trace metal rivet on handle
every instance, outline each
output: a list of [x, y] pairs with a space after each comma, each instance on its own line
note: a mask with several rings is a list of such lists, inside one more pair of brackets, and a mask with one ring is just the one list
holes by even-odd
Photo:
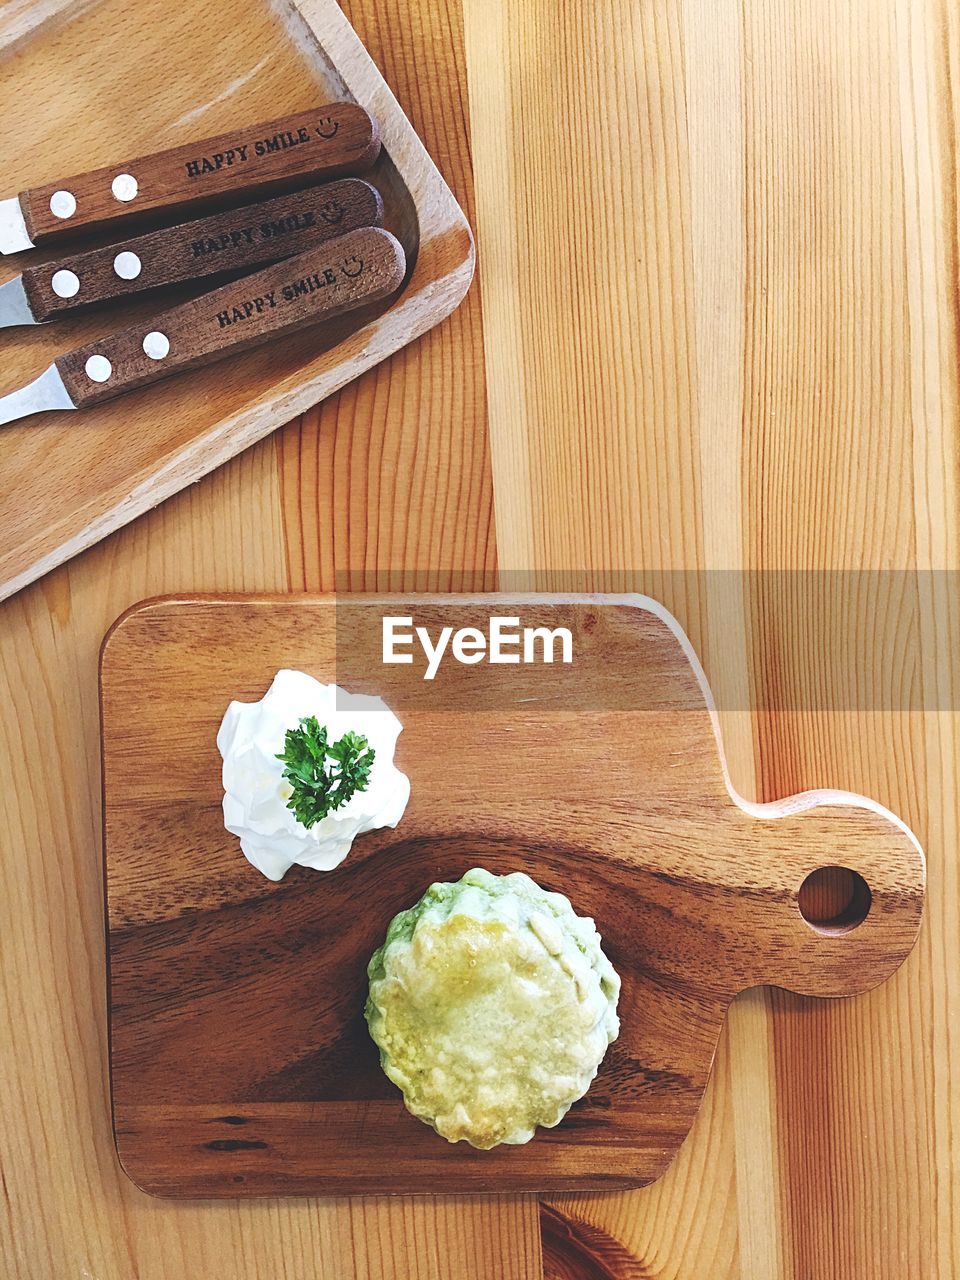
[[62, 299], [67, 299], [76, 296], [80, 289], [80, 281], [78, 276], [72, 271], [65, 269], [59, 269], [52, 275], [51, 286], [55, 294]]
[[76, 198], [71, 192], [64, 190], [57, 190], [50, 198], [49, 207], [52, 214], [59, 219], [68, 219], [76, 212], [77, 204]]
[[113, 373], [111, 362], [104, 356], [97, 353], [89, 357], [85, 365], [85, 372], [92, 381], [99, 383], [105, 383]]
[[119, 278], [126, 280], [135, 280], [142, 272], [142, 262], [136, 254], [130, 251], [123, 251], [115, 257], [113, 265], [115, 273]]
[[153, 360], [162, 360], [170, 353], [170, 339], [160, 331], [152, 331], [146, 335], [143, 341], [142, 348], [146, 355]]
[[131, 201], [138, 195], [139, 187], [136, 178], [129, 174], [122, 173], [116, 176], [113, 180], [111, 188], [113, 195], [118, 201], [125, 202]]

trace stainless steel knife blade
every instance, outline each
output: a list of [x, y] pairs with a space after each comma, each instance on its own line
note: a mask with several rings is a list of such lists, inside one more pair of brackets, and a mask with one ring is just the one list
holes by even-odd
[[0, 328], [35, 324], [39, 323], [32, 313], [21, 276], [18, 276], [0, 286]]
[[18, 253], [33, 248], [34, 245], [28, 234], [20, 201], [17, 196], [0, 201], [0, 253], [6, 255]]
[[73, 409], [77, 407], [68, 392], [56, 364], [51, 364], [41, 375], [25, 386], [0, 398], [0, 426], [42, 411]]

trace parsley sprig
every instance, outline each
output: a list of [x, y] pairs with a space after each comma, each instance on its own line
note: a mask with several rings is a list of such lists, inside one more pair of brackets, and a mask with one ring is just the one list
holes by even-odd
[[284, 763], [283, 777], [290, 782], [293, 789], [286, 805], [307, 829], [349, 801], [355, 793], [366, 790], [376, 753], [369, 745], [366, 737], [349, 730], [335, 743], [329, 745], [326, 725], [322, 727], [315, 716], [301, 718], [298, 728], [286, 730], [284, 751], [276, 756]]

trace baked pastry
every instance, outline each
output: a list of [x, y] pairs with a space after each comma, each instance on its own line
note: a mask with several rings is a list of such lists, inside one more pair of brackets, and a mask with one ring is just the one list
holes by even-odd
[[386, 1074], [402, 1090], [407, 1108], [451, 1142], [463, 1140], [480, 1149], [529, 1141], [538, 1125], [553, 1127], [588, 1089], [619, 1026], [616, 1010], [621, 981], [603, 951], [593, 920], [578, 916], [565, 896], [544, 890], [522, 872], [499, 877], [479, 868], [467, 872], [458, 883], [433, 883], [415, 905], [391, 921], [385, 941], [370, 960], [366, 1017]]

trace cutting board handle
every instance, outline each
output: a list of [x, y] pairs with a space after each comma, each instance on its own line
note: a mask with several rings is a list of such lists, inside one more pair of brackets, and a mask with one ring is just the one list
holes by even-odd
[[[749, 827], [749, 869], [741, 865], [741, 884], [756, 888], [759, 896], [748, 927], [750, 940], [744, 962], [743, 985], [773, 985], [807, 996], [840, 997], [861, 993], [883, 982], [896, 970], [913, 947], [921, 923], [925, 889], [925, 861], [919, 843], [903, 822], [879, 804], [860, 796], [837, 791], [807, 792], [776, 804], [748, 805], [737, 798]], [[843, 868], [854, 874], [834, 879], [849, 886], [848, 900], [832, 918], [804, 918], [804, 909], [816, 893], [801, 893], [801, 886], [823, 868]]]

